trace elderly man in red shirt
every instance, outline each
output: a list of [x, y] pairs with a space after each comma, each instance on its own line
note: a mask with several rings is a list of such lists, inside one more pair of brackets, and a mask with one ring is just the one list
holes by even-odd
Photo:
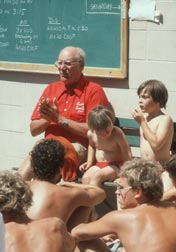
[[[75, 163], [75, 170], [77, 166], [85, 160], [88, 143], [87, 135], [86, 134], [88, 129], [87, 120], [89, 111], [98, 105], [111, 106], [102, 87], [98, 84], [90, 81], [83, 75], [83, 71], [85, 62], [85, 52], [80, 48], [70, 46], [65, 48], [61, 51], [55, 64], [58, 68], [60, 75], [60, 81], [49, 84], [43, 92], [32, 114], [31, 119], [30, 130], [33, 137], [44, 132], [46, 137], [51, 137], [60, 140], [60, 136], [66, 139], [69, 147], [69, 142], [74, 148], [75, 154], [78, 158], [78, 162]], [[18, 171], [26, 178], [29, 178], [27, 174], [29, 170], [27, 165], [26, 159]], [[74, 171], [74, 175], [71, 180], [75, 179], [76, 174]]]

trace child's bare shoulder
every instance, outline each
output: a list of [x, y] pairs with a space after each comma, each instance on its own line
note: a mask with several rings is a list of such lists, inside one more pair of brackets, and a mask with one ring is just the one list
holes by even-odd
[[163, 121], [171, 123], [173, 123], [173, 120], [171, 116], [167, 114], [163, 114], [161, 115], [160, 115], [158, 119], [160, 120], [158, 121]]
[[168, 122], [172, 123], [173, 121], [172, 117], [170, 115], [163, 113], [161, 114], [156, 116], [150, 119], [151, 118], [147, 118], [148, 121], [151, 122], [149, 121], [154, 122], [154, 121], [157, 122], [161, 123], [164, 122]]
[[171, 116], [167, 114], [162, 115], [167, 119], [173, 122], [173, 120]]
[[120, 137], [121, 135], [121, 137], [125, 135], [122, 129], [117, 126], [114, 126], [114, 132], [113, 130], [114, 135], [117, 135], [115, 136]]

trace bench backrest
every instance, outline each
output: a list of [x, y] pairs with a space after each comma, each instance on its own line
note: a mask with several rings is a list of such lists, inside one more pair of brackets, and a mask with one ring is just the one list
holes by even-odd
[[129, 145], [133, 147], [139, 147], [140, 145], [140, 137], [139, 126], [137, 122], [133, 119], [123, 118], [119, 118], [119, 125], [121, 129], [122, 129], [126, 136], [128, 141]]

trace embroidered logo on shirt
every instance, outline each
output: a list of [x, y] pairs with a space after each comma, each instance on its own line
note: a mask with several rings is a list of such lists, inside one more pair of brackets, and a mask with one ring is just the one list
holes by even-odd
[[77, 103], [75, 108], [78, 113], [82, 113], [85, 112], [85, 108], [84, 103], [78, 102]]

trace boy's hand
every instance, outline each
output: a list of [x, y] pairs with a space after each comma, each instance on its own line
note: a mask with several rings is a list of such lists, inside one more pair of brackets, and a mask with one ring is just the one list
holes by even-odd
[[145, 120], [144, 116], [141, 110], [135, 109], [132, 113], [133, 118], [140, 124], [141, 124], [141, 122]]
[[79, 168], [80, 171], [84, 172], [90, 168], [91, 166], [88, 162], [84, 162], [86, 163], [81, 164]]

